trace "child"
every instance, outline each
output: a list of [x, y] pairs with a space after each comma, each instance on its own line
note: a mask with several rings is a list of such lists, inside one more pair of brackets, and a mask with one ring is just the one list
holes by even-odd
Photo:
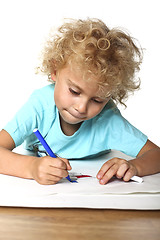
[[[128, 182], [133, 175], [143, 176], [160, 172], [160, 148], [153, 143], [142, 133], [123, 118], [115, 103], [119, 103], [123, 104], [129, 93], [139, 88], [139, 82], [135, 82], [135, 75], [139, 68], [141, 61], [141, 51], [135, 44], [130, 36], [123, 32], [117, 29], [110, 30], [103, 22], [97, 19], [88, 19], [84, 21], [80, 20], [72, 20], [68, 23], [64, 23], [59, 29], [57, 35], [51, 36], [47, 42], [42, 55], [42, 65], [40, 69], [43, 73], [47, 74], [52, 84], [35, 91], [31, 96], [28, 101], [19, 111], [15, 116], [0, 132], [0, 173], [31, 179], [35, 179], [39, 184], [54, 184], [67, 175], [71, 167], [68, 159], [87, 158], [93, 155], [101, 154], [110, 149], [116, 149], [135, 158], [130, 161], [118, 158], [114, 158], [108, 161], [102, 166], [97, 174], [97, 178], [101, 184], [106, 184], [114, 175]], [[37, 127], [52, 149], [59, 156], [55, 159], [48, 156], [41, 157], [20, 155], [12, 152], [13, 149], [25, 141], [25, 147], [30, 150], [38, 149], [40, 151], [44, 150], [40, 143], [32, 132]]]

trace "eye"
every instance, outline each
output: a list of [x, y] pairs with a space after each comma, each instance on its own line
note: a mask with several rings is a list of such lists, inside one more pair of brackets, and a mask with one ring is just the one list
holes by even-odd
[[98, 104], [102, 104], [103, 102], [103, 101], [95, 99], [93, 99], [94, 102]]
[[76, 91], [71, 88], [69, 88], [69, 91], [74, 95], [80, 95], [80, 93]]

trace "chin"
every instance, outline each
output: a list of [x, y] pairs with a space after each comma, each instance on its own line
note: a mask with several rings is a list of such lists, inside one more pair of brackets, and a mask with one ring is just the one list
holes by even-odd
[[63, 118], [63, 122], [64, 121], [69, 124], [73, 125], [82, 123], [84, 120], [80, 119], [73, 119], [75, 120], [71, 119]]
[[69, 124], [73, 125], [82, 123], [84, 120], [85, 119], [82, 119], [76, 118], [69, 113], [65, 114], [60, 114], [60, 115], [63, 120], [64, 121], [68, 124]]

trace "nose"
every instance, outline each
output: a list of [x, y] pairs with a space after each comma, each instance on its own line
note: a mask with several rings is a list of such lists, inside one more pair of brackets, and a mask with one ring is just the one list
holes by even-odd
[[85, 114], [87, 111], [87, 105], [88, 105], [86, 101], [80, 101], [76, 104], [75, 109], [75, 110], [79, 112], [81, 114]]

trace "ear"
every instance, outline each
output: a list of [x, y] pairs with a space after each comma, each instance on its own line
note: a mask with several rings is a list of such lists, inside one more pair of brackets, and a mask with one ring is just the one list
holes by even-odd
[[56, 71], [53, 71], [55, 72], [51, 74], [51, 78], [53, 82], [56, 82]]

